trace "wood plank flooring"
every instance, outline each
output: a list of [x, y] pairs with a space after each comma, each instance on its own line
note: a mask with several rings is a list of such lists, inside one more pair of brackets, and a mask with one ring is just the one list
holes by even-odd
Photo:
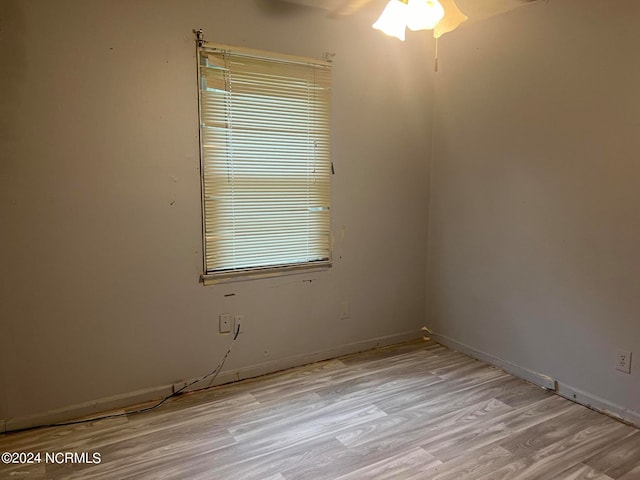
[[238, 383], [180, 396], [149, 413], [71, 426], [0, 435], [0, 452], [100, 452], [101, 464], [45, 463], [26, 465], [0, 465], [0, 479], [163, 479], [356, 480], [377, 479], [486, 480], [552, 479], [573, 480], [640, 480], [640, 431], [564, 399], [433, 342], [412, 342], [326, 361]]

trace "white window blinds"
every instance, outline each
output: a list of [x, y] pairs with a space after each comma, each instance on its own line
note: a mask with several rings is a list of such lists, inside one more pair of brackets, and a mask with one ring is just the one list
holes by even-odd
[[329, 125], [331, 86], [331, 70], [327, 63], [238, 50], [228, 47], [199, 49], [200, 109], [205, 273], [204, 278], [330, 264], [330, 184], [331, 170]]

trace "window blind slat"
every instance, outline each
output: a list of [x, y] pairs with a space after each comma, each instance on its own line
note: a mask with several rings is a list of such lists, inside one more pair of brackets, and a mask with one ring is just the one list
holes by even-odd
[[234, 270], [250, 271], [276, 267], [323, 263], [330, 260], [330, 180], [331, 172], [329, 120], [330, 116], [331, 68], [323, 63], [316, 64], [277, 58], [270, 54], [260, 57], [255, 54], [202, 48], [199, 55], [204, 244], [206, 274], [227, 273]]

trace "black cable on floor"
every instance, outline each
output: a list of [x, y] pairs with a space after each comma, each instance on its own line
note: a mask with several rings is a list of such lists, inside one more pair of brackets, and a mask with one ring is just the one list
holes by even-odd
[[201, 382], [213, 376], [212, 381], [217, 377], [232, 349], [234, 343], [238, 337], [240, 332], [240, 324], [238, 324], [232, 340], [227, 351], [218, 365], [215, 369], [202, 377], [195, 380], [185, 385], [159, 401], [154, 405], [129, 412], [107, 415], [86, 419], [74, 421], [35, 426], [6, 432], [8, 434], [21, 432], [43, 428], [75, 425], [107, 419], [130, 416], [150, 411], [159, 407], [170, 399], [177, 396], [190, 386]]

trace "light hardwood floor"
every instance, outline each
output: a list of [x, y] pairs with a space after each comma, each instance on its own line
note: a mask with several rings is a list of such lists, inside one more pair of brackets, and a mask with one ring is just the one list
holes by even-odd
[[640, 480], [640, 431], [545, 391], [494, 368], [432, 342], [413, 342], [322, 362], [255, 379], [178, 397], [150, 413], [66, 427], [58, 427], [0, 436], [0, 451], [45, 452], [100, 452], [101, 464], [48, 464], [0, 466], [0, 478], [14, 479], [250, 479], [271, 480], [338, 479], [343, 480], [390, 479], [424, 479], [443, 480], [488, 479]]

